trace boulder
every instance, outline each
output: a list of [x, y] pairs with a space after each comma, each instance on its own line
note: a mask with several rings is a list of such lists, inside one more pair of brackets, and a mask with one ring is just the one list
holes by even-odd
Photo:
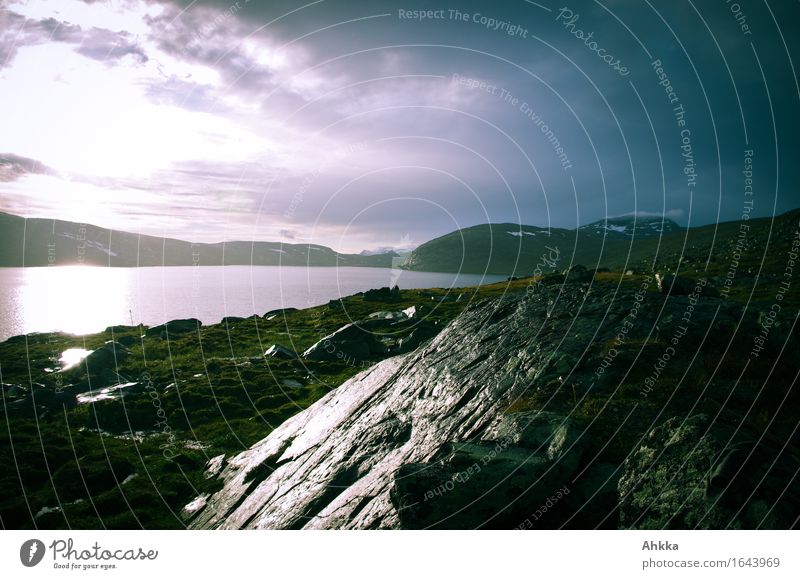
[[130, 355], [130, 350], [118, 341], [109, 341], [99, 348], [91, 352], [78, 364], [59, 371], [67, 380], [73, 384], [76, 392], [82, 392], [92, 389], [99, 389], [119, 382], [120, 378], [117, 372], [120, 363], [127, 359]]
[[296, 352], [277, 344], [272, 344], [264, 353], [264, 357], [270, 357], [284, 359], [294, 359], [298, 357]]
[[363, 299], [365, 301], [370, 301], [391, 302], [400, 301], [401, 296], [399, 287], [396, 285], [390, 289], [389, 287], [383, 287], [379, 289], [371, 289], [364, 292]]
[[708, 285], [707, 280], [703, 279], [697, 280], [688, 277], [657, 273], [656, 276], [657, 285], [660, 293], [671, 295], [690, 295], [694, 294], [701, 295], [705, 297], [718, 297], [719, 293], [712, 286]]
[[148, 328], [145, 332], [145, 336], [156, 336], [169, 337], [170, 334], [178, 335], [193, 332], [198, 332], [203, 323], [200, 320], [193, 318], [186, 319], [172, 320], [164, 324]]
[[77, 365], [62, 371], [63, 374], [78, 375], [83, 375], [87, 374], [91, 376], [98, 375], [106, 371], [116, 371], [119, 363], [125, 360], [130, 354], [130, 350], [118, 341], [109, 341], [99, 348], [90, 353]]
[[[324, 337], [305, 351], [302, 356], [308, 360], [323, 361], [334, 361], [338, 360], [349, 361], [362, 361], [368, 359], [373, 354], [386, 353], [386, 348], [374, 334], [364, 327], [364, 323], [350, 323], [329, 335]], [[370, 321], [385, 324], [384, 320], [379, 319]]]
[[105, 329], [103, 333], [128, 333], [139, 330], [140, 328], [139, 326], [117, 325], [113, 325], [115, 326], [110, 326]]
[[591, 282], [594, 277], [594, 270], [590, 270], [582, 265], [574, 265], [563, 272], [565, 283], [582, 283]]
[[295, 389], [302, 388], [303, 384], [300, 382], [296, 380], [292, 379], [285, 379], [281, 380], [281, 385], [286, 387]]
[[279, 316], [285, 316], [293, 312], [298, 312], [298, 308], [290, 307], [288, 308], [283, 308], [271, 310], [267, 312], [262, 317], [267, 320], [271, 320], [276, 318]]
[[219, 475], [224, 465], [226, 454], [220, 454], [208, 460], [206, 464], [206, 469], [204, 473], [204, 478], [209, 479]]

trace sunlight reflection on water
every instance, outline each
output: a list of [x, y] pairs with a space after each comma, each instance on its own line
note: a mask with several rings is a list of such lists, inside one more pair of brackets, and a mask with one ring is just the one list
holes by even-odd
[[21, 308], [25, 327], [37, 331], [57, 328], [68, 333], [82, 334], [104, 329], [107, 320], [118, 320], [121, 312], [125, 312], [127, 304], [130, 300], [129, 274], [124, 270], [84, 266], [65, 266], [59, 267], [25, 269], [21, 284], [15, 290], [15, 300]]
[[196, 317], [206, 324], [217, 323], [225, 316], [248, 316], [286, 307], [303, 308], [323, 304], [330, 300], [370, 289], [397, 284], [404, 289], [442, 287], [461, 287], [504, 280], [505, 276], [490, 276], [404, 271], [381, 268], [333, 267], [291, 267], [263, 266], [114, 268], [82, 266], [60, 266], [35, 268], [0, 268], [0, 340], [25, 333], [55, 331], [79, 334], [98, 332], [109, 326], [134, 324], [157, 325], [173, 319]]
[[63, 351], [59, 361], [62, 371], [76, 366], [78, 364], [92, 352], [92, 350], [88, 350], [81, 348], [70, 348]]

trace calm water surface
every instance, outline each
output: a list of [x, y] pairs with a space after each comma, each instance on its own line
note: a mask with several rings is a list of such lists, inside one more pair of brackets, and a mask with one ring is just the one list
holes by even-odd
[[98, 332], [111, 325], [138, 323], [156, 325], [172, 319], [195, 317], [207, 324], [219, 322], [225, 316], [248, 316], [283, 307], [304, 308], [369, 289], [397, 284], [404, 289], [468, 286], [501, 281], [503, 276], [415, 272], [381, 268], [248, 266], [196, 267], [110, 268], [75, 266], [76, 267], [0, 268], [0, 341], [16, 335], [34, 332], [59, 331], [80, 334]]

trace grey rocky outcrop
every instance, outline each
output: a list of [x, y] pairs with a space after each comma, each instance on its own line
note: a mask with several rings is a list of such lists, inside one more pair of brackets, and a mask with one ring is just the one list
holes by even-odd
[[[498, 521], [485, 520], [486, 526], [511, 526], [542, 498], [556, 492], [574, 469], [580, 454], [580, 431], [570, 419], [557, 415], [526, 414], [504, 422], [504, 410], [539, 382], [548, 383], [555, 378], [535, 335], [563, 334], [562, 322], [546, 317], [550, 297], [542, 293], [530, 299], [516, 297], [495, 302], [474, 304], [427, 345], [410, 354], [390, 358], [366, 370], [284, 424], [249, 450], [230, 459], [219, 477], [225, 486], [192, 512], [191, 526], [198, 528], [397, 528], [422, 524], [408, 522], [411, 497], [435, 490], [440, 482], [429, 489], [402, 482], [411, 472], [417, 481], [426, 465], [447, 464], [437, 481], [472, 461], [482, 467], [482, 472], [434, 505], [423, 520], [431, 524], [452, 506], [479, 496], [488, 477], [500, 485], [489, 510], [501, 504], [512, 507]], [[485, 519], [486, 511], [479, 509], [456, 521], [476, 526]], [[521, 508], [513, 508], [515, 496]]]
[[[651, 479], [651, 457], [677, 437], [669, 423], [649, 436], [644, 449], [623, 465], [624, 453], [616, 464], [596, 455], [612, 442], [630, 407], [598, 437], [589, 427], [590, 420], [570, 416], [589, 393], [600, 402], [594, 415], [603, 410], [602, 400], [611, 398], [635, 358], [648, 373], [664, 351], [664, 343], [690, 310], [691, 318], [675, 347], [693, 350], [710, 328], [718, 342], [725, 333], [754, 329], [756, 314], [742, 316], [741, 307], [722, 300], [663, 295], [626, 288], [592, 293], [587, 283], [567, 283], [498, 299], [475, 302], [426, 344], [409, 353], [384, 360], [352, 378], [239, 455], [229, 458], [216, 478], [222, 489], [193, 501], [185, 514], [191, 528], [544, 528], [602, 526], [659, 524], [664, 513], [656, 511], [653, 519], [640, 518], [645, 504], [661, 492], [672, 492], [661, 475]], [[609, 347], [619, 336], [625, 327], [624, 341], [635, 344], [655, 335], [654, 346], [628, 351], [620, 343], [617, 361], [603, 367]], [[711, 469], [724, 449], [709, 442], [698, 460]], [[675, 499], [695, 496], [687, 491], [698, 480], [694, 470], [674, 489]], [[678, 440], [703, 440], [701, 429], [677, 435]], [[661, 391], [642, 392], [634, 385], [643, 406]], [[730, 471], [720, 467], [712, 492]], [[686, 449], [681, 443], [669, 448], [675, 458]], [[346, 337], [362, 329], [348, 326], [339, 331]], [[652, 405], [654, 417], [664, 424], [659, 405]], [[718, 388], [728, 392], [730, 386], [720, 381]], [[680, 472], [668, 461], [664, 469]]]

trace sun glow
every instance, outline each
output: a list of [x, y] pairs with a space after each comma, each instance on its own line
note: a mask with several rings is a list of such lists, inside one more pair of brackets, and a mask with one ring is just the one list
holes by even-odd
[[[22, 305], [22, 314], [26, 331], [44, 331], [56, 328], [67, 333], [84, 334], [103, 330], [112, 319], [122, 324], [126, 322], [129, 285], [126, 280], [128, 274], [123, 270], [83, 266], [64, 266], [60, 267], [30, 268], [25, 269], [24, 283], [17, 289], [17, 298]], [[72, 353], [69, 360], [63, 359], [64, 363], [75, 361]]]
[[[167, 168], [180, 161], [210, 159], [218, 161], [240, 161], [270, 151], [272, 145], [225, 118], [208, 113], [191, 111], [168, 104], [157, 104], [148, 99], [140, 86], [152, 73], [134, 65], [111, 67], [77, 54], [63, 44], [25, 47], [20, 50], [13, 67], [0, 77], [0, 109], [15, 112], [4, 119], [4, 129], [0, 135], [0, 150], [14, 150], [19, 154], [37, 159], [65, 174], [111, 177], [147, 177], [157, 170]], [[198, 74], [213, 82], [214, 75], [205, 69]]]

